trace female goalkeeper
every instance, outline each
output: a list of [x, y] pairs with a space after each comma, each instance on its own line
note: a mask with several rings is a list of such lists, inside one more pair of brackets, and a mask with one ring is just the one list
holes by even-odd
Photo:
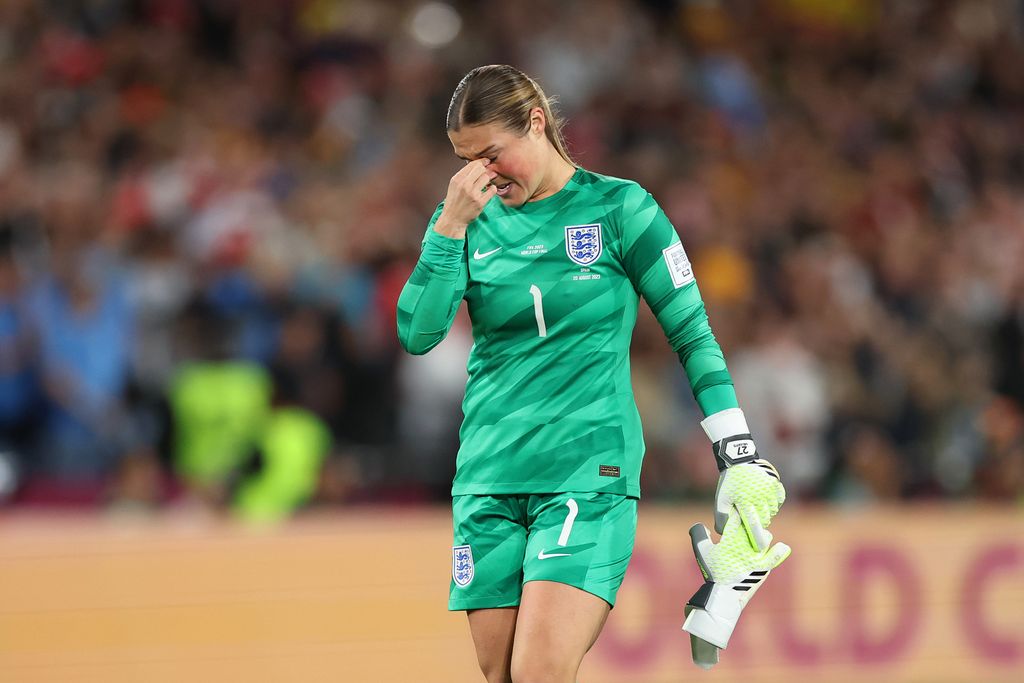
[[[583, 657], [597, 639], [623, 579], [633, 548], [644, 441], [630, 382], [629, 347], [640, 295], [648, 302], [685, 369], [724, 478], [715, 504], [718, 531], [735, 505], [754, 543], [767, 545], [767, 525], [782, 501], [781, 486], [765, 485], [757, 477], [773, 478], [768, 469], [749, 464], [756, 454], [721, 351], [711, 331], [687, 255], [672, 225], [650, 194], [634, 182], [589, 172], [572, 163], [545, 94], [532, 79], [511, 66], [495, 65], [472, 69], [456, 87], [448, 110], [447, 132], [456, 154], [467, 164], [450, 179], [447, 195], [429, 221], [419, 260], [398, 302], [398, 335], [407, 352], [424, 354], [445, 338], [462, 299], [467, 301], [475, 343], [471, 352], [453, 495], [454, 544], [449, 610], [466, 610], [480, 666], [489, 683], [574, 682]], [[732, 470], [750, 472], [726, 486]]]

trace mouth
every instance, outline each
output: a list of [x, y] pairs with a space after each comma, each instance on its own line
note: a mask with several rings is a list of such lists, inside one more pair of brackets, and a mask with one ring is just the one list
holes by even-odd
[[497, 196], [502, 197], [507, 195], [511, 188], [512, 184], [511, 180], [502, 184], [495, 184], [497, 192]]

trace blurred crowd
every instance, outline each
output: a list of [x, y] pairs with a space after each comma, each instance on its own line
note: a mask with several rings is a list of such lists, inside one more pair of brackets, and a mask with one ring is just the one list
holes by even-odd
[[[194, 504], [272, 519], [305, 507], [367, 501], [445, 500], [453, 471], [470, 331], [463, 312], [446, 342], [423, 358], [401, 353], [395, 335], [395, 303], [415, 260], [427, 219], [459, 166], [443, 131], [447, 101], [461, 74], [482, 63], [513, 63], [534, 76], [557, 101], [572, 154], [589, 170], [635, 179], [652, 192], [681, 234], [760, 450], [778, 465], [794, 498], [848, 502], [951, 498], [1024, 501], [1024, 2], [1020, 0], [651, 0], [647, 2], [523, 0], [513, 3], [329, 0], [7, 0], [0, 4], [0, 500], [9, 505], [65, 505], [152, 509]], [[709, 496], [718, 477], [687, 382], [653, 317], [644, 310], [634, 338], [634, 384], [646, 429], [645, 497], [658, 500]]]

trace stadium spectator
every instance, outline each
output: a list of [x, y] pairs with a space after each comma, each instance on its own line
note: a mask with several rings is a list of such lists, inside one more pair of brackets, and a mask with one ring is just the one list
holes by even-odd
[[26, 308], [25, 289], [16, 261], [14, 248], [15, 232], [12, 226], [5, 224], [0, 229], [0, 450], [3, 454], [3, 466], [7, 475], [0, 498], [5, 498], [13, 492], [26, 464], [25, 460], [36, 435], [41, 398], [39, 387], [36, 357], [33, 352], [34, 340]]
[[[31, 290], [28, 305], [37, 338], [41, 382], [46, 404], [44, 421], [31, 469], [46, 478], [58, 481], [101, 482], [115, 470], [118, 461], [125, 451], [126, 409], [122, 399], [129, 379], [130, 353], [133, 341], [134, 321], [122, 278], [110, 253], [89, 240], [89, 201], [75, 189], [55, 201], [47, 226], [51, 233], [52, 268]], [[53, 179], [73, 187], [85, 180], [76, 173], [70, 177]]]

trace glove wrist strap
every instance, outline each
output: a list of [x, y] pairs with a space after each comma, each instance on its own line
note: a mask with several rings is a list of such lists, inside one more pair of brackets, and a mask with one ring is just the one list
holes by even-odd
[[714, 443], [712, 448], [720, 473], [729, 467], [754, 461], [759, 457], [756, 450], [756, 446], [750, 434], [746, 433], [727, 437]]
[[713, 446], [713, 450], [719, 470], [723, 471], [730, 466], [753, 461], [757, 458], [756, 448], [742, 410], [737, 407], [713, 413], [702, 421], [701, 425]]
[[[688, 604], [695, 607], [688, 615], [683, 626], [684, 630], [722, 649], [726, 648], [742, 611], [749, 598], [745, 595], [734, 592], [728, 586], [708, 581], [701, 587]], [[702, 592], [706, 592], [701, 598], [704, 605], [695, 605], [694, 602]]]

